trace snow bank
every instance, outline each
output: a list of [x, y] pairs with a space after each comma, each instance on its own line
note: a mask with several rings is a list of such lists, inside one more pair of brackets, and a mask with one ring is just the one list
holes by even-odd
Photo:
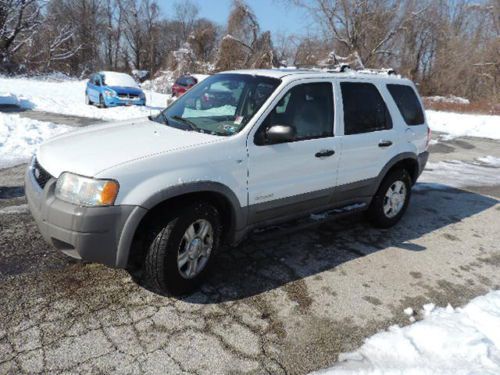
[[467, 105], [471, 103], [468, 99], [452, 95], [450, 95], [445, 97], [443, 96], [431, 96], [425, 97], [422, 99], [432, 102], [447, 103], [458, 104], [462, 104]]
[[466, 114], [462, 114], [450, 112], [427, 110], [426, 113], [427, 120], [431, 130], [447, 133], [452, 137], [468, 136], [488, 138], [496, 139], [500, 139], [500, 116], [488, 115]]
[[0, 77], [0, 85], [2, 92], [18, 97], [19, 105], [25, 108], [63, 114], [107, 120], [122, 120], [140, 117], [144, 117], [150, 114], [158, 113], [162, 109], [166, 107], [167, 100], [171, 96], [145, 90], [147, 106], [143, 107], [119, 107], [102, 109], [85, 104], [85, 94], [86, 80], [45, 81], [26, 78], [14, 78]]
[[495, 291], [483, 296], [476, 298], [463, 308], [435, 308], [432, 304], [424, 306], [424, 319], [406, 327], [392, 326], [388, 331], [377, 334], [367, 339], [362, 347], [354, 352], [340, 355], [338, 364], [330, 369], [316, 373], [333, 375], [348, 374], [352, 375], [413, 374], [451, 374], [455, 375], [466, 374], [489, 375], [500, 374], [500, 291]]
[[0, 114], [0, 168], [7, 168], [27, 162], [40, 143], [54, 136], [75, 129], [70, 126], [58, 125], [52, 123], [23, 118], [15, 114]]
[[147, 80], [143, 82], [141, 87], [145, 90], [151, 90], [155, 92], [167, 94], [171, 94], [171, 88], [175, 81], [173, 77], [173, 72], [169, 71], [164, 71], [159, 75], [151, 80]]

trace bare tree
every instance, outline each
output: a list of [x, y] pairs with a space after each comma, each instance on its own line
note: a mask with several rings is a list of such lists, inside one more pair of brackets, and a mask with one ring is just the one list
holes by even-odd
[[270, 32], [261, 33], [259, 24], [256, 15], [246, 3], [242, 0], [233, 0], [233, 4], [231, 12], [228, 19], [227, 30], [227, 35], [222, 39], [216, 64], [216, 70], [224, 70], [237, 68], [252, 67], [268, 68], [273, 66], [276, 61], [274, 56]]
[[0, 4], [0, 63], [5, 62], [32, 38], [41, 22], [41, 8], [37, 0], [2, 0]]
[[406, 8], [406, 2], [398, 0], [290, 0], [291, 3], [306, 9], [322, 28], [324, 39], [330, 41], [330, 48], [338, 51], [339, 55], [346, 55], [357, 52], [363, 65], [369, 65], [394, 55], [394, 42], [397, 36], [402, 30], [406, 21], [419, 13], [409, 13]]
[[182, 1], [177, 1], [174, 5], [175, 17], [175, 21], [177, 21], [180, 28], [181, 36], [182, 40], [186, 41], [191, 33], [193, 32], [196, 21], [199, 13], [199, 9], [197, 5], [191, 0], [184, 0]]

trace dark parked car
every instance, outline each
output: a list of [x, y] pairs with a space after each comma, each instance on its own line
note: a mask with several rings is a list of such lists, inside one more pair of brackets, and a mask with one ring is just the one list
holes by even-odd
[[207, 75], [195, 74], [197, 75], [186, 75], [182, 76], [177, 79], [172, 87], [172, 96], [180, 97], [181, 96], [192, 87], [207, 77]]

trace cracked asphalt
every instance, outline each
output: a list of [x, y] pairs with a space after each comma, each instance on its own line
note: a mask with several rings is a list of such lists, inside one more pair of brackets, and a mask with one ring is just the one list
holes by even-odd
[[[303, 374], [333, 365], [340, 353], [356, 349], [369, 336], [392, 325], [410, 323], [402, 309], [410, 307], [417, 311], [426, 303], [462, 305], [475, 296], [500, 288], [500, 186], [462, 188], [422, 186], [414, 191], [408, 212], [397, 226], [389, 230], [374, 230], [358, 215], [284, 235], [274, 234], [263, 239], [252, 239], [240, 246], [221, 253], [207, 282], [200, 291], [188, 297], [174, 298], [157, 295], [135, 281], [126, 271], [73, 261], [46, 245], [26, 209], [22, 184], [23, 166], [0, 170], [0, 374], [107, 374], [111, 373], [130, 374]], [[500, 157], [500, 142], [469, 138], [437, 143], [432, 150], [431, 160], [470, 160], [485, 155]], [[492, 168], [492, 173], [500, 173], [500, 168]]]

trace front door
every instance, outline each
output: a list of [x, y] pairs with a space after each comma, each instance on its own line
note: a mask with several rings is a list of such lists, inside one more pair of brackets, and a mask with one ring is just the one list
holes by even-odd
[[[285, 91], [277, 103], [267, 115], [255, 134], [248, 139], [249, 160], [248, 162], [249, 224], [279, 218], [298, 215], [325, 206], [330, 202], [335, 184], [339, 157], [338, 142], [334, 135], [334, 112], [333, 87], [331, 82], [316, 82], [296, 84]], [[289, 125], [295, 127], [296, 135], [294, 141], [278, 144], [269, 144], [265, 138], [265, 130], [273, 125]]]

